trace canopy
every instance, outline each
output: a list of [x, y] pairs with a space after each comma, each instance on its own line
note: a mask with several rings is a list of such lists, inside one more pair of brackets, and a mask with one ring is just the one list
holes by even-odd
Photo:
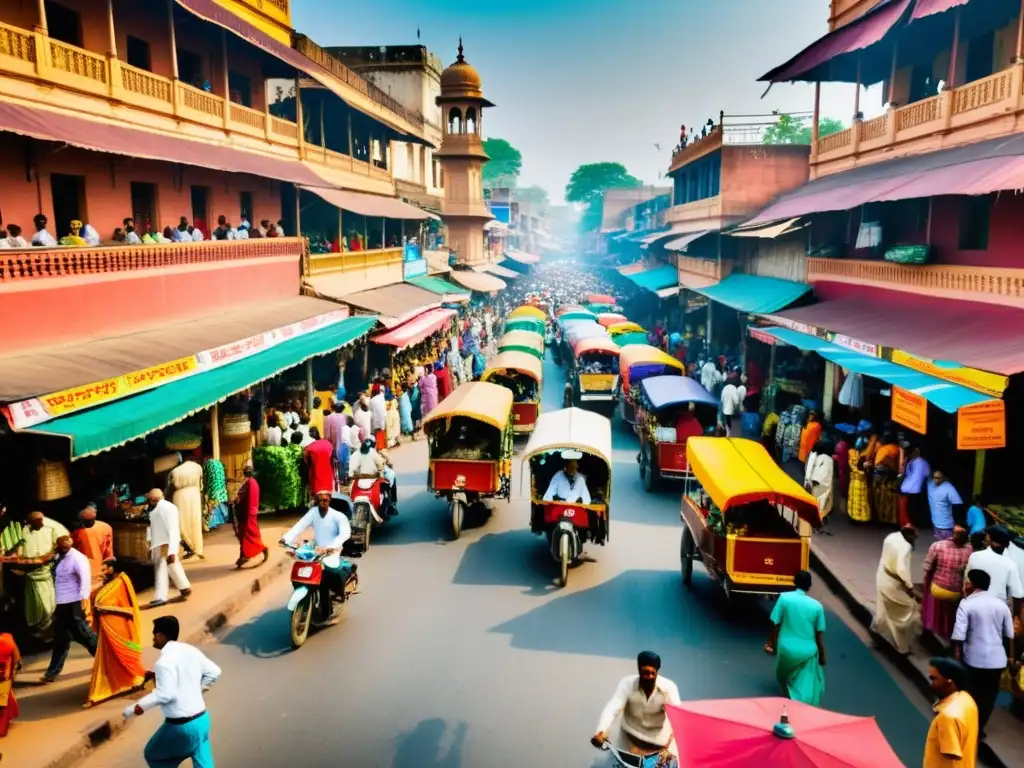
[[470, 294], [465, 292], [459, 287], [442, 278], [428, 275], [412, 278], [406, 278], [405, 282], [442, 296], [445, 303], [460, 303], [469, 302]]
[[577, 357], [584, 354], [591, 353], [602, 353], [618, 357], [620, 350], [618, 346], [610, 339], [606, 337], [594, 337], [581, 339], [572, 346], [574, 352]]
[[806, 224], [798, 224], [800, 217], [794, 217], [782, 221], [740, 226], [723, 234], [733, 237], [742, 237], [764, 239], [775, 239], [783, 235], [798, 231], [806, 227]]
[[578, 310], [573, 310], [562, 314], [558, 316], [558, 322], [563, 325], [567, 322], [573, 320], [583, 320], [596, 321], [597, 314], [584, 309], [580, 309]]
[[508, 286], [504, 281], [492, 275], [464, 270], [453, 270], [450, 274], [451, 279], [471, 290], [486, 293], [503, 289]]
[[749, 439], [713, 437], [690, 437], [687, 443], [687, 456], [691, 468], [710, 498], [724, 513], [733, 507], [760, 501], [766, 501], [793, 509], [800, 517], [815, 528], [822, 524], [817, 500], [783, 470], [759, 443]]
[[522, 274], [511, 269], [502, 266], [498, 264], [487, 264], [482, 270], [503, 279], [515, 279], [521, 277]]
[[678, 271], [675, 266], [665, 265], [627, 276], [631, 281], [641, 288], [653, 292], [661, 290], [678, 284]]
[[515, 330], [531, 332], [539, 335], [544, 336], [546, 332], [546, 326], [544, 322], [533, 318], [520, 316], [506, 321], [504, 328], [505, 333]]
[[509, 319], [522, 317], [529, 318], [534, 318], [546, 323], [547, 316], [544, 311], [532, 305], [521, 305], [508, 314]]
[[584, 299], [587, 303], [615, 305], [617, 303], [615, 298], [611, 295], [590, 293], [585, 295]]
[[540, 256], [516, 250], [507, 249], [504, 253], [505, 257], [524, 265], [532, 265], [538, 263], [540, 260]]
[[575, 326], [567, 331], [565, 337], [571, 348], [574, 347], [576, 343], [585, 339], [608, 339], [607, 334], [604, 328], [595, 324], [580, 324], [579, 326]]
[[608, 331], [610, 335], [615, 336], [627, 333], [646, 333], [645, 329], [637, 323], [629, 321], [628, 321], [608, 326]]
[[422, 209], [394, 198], [320, 186], [302, 186], [303, 189], [316, 195], [326, 202], [340, 209], [372, 218], [383, 218], [409, 220], [425, 220], [432, 216]]
[[619, 308], [617, 305], [609, 303], [589, 303], [584, 306], [584, 309], [595, 314], [600, 314], [614, 311], [614, 310]]
[[486, 382], [470, 382], [460, 386], [437, 406], [424, 420], [424, 425], [456, 416], [463, 416], [483, 423], [503, 431], [510, 419], [513, 402], [513, 394], [508, 388]]
[[717, 407], [720, 402], [696, 380], [685, 376], [655, 376], [643, 380], [639, 386], [654, 410], [658, 410], [691, 403], [706, 404]]
[[453, 309], [439, 308], [429, 311], [395, 328], [372, 337], [372, 341], [378, 344], [390, 346], [400, 350], [418, 343], [446, 325], [456, 313]]
[[543, 362], [532, 355], [516, 351], [506, 351], [500, 353], [487, 362], [487, 367], [482, 376], [481, 380], [486, 381], [494, 374], [504, 370], [508, 370], [527, 375], [539, 383], [543, 380]]
[[617, 313], [608, 312], [606, 313], [599, 313], [597, 316], [597, 322], [608, 328], [615, 325], [628, 322], [628, 318], [624, 315]]
[[872, 357], [810, 335], [784, 328], [765, 328], [760, 331], [782, 342], [806, 351], [812, 351], [849, 371], [875, 377], [922, 397], [943, 411], [954, 413], [961, 408], [992, 400], [992, 396], [955, 384], [934, 377], [877, 357]]
[[324, 328], [280, 343], [267, 350], [230, 364], [158, 387], [135, 396], [55, 419], [27, 430], [33, 433], [66, 437], [71, 440], [71, 460], [99, 453], [124, 444], [182, 420], [217, 403], [242, 390], [272, 377], [313, 357], [330, 354], [364, 336], [376, 323], [376, 317], [352, 317]]
[[522, 454], [522, 459], [526, 461], [541, 454], [570, 449], [574, 449], [601, 458], [610, 468], [612, 464], [612, 444], [610, 419], [600, 414], [577, 407], [542, 413], [537, 419], [534, 430]]
[[566, 313], [573, 311], [578, 311], [586, 309], [580, 304], [571, 303], [569, 304], [560, 304], [553, 315], [557, 318]]
[[692, 232], [685, 234], [668, 242], [664, 246], [665, 250], [677, 252], [686, 252], [689, 245], [705, 235], [718, 230], [699, 230], [701, 231]]
[[545, 341], [543, 337], [533, 333], [524, 331], [512, 331], [503, 335], [498, 342], [498, 351], [513, 350], [524, 351], [535, 355], [543, 359], [545, 347]]
[[387, 328], [393, 328], [431, 309], [439, 308], [441, 303], [440, 298], [437, 294], [408, 283], [397, 283], [344, 295], [344, 287], [346, 276], [334, 276], [328, 275], [306, 278], [306, 283], [320, 295], [330, 297], [364, 311], [378, 313], [378, 320]]
[[646, 332], [627, 332], [612, 336], [612, 340], [617, 346], [622, 347], [641, 345], [647, 345], [648, 339]]
[[693, 289], [712, 300], [740, 311], [754, 314], [773, 313], [788, 306], [812, 290], [809, 284], [746, 274], [734, 273], [715, 285]]

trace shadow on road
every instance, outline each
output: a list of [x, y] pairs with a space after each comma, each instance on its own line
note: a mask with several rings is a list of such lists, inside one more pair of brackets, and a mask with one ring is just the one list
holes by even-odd
[[282, 607], [262, 614], [245, 624], [233, 628], [220, 639], [220, 643], [237, 647], [244, 655], [267, 659], [276, 658], [291, 652], [289, 629], [290, 615], [286, 607]]
[[[391, 768], [460, 768], [463, 764], [462, 756], [468, 724], [461, 722], [457, 723], [449, 736], [446, 720], [435, 718], [421, 721], [410, 731], [399, 736], [396, 743], [396, 752]], [[443, 741], [449, 742], [444, 746]]]
[[497, 585], [527, 587], [530, 594], [545, 594], [554, 589], [555, 565], [547, 548], [545, 538], [536, 536], [528, 530], [514, 530], [498, 533], [486, 533], [467, 547], [452, 580], [452, 584], [483, 586]]

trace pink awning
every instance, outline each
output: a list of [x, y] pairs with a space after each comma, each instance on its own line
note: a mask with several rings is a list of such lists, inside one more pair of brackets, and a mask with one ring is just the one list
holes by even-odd
[[52, 141], [90, 150], [247, 174], [300, 184], [323, 185], [323, 180], [298, 160], [289, 160], [264, 153], [257, 153], [82, 117], [41, 107], [32, 107], [0, 102], [0, 131], [7, 131], [40, 140]]
[[375, 343], [394, 347], [400, 350], [420, 342], [444, 326], [457, 313], [453, 310], [444, 308], [437, 308], [429, 311], [397, 327], [370, 338]]
[[397, 199], [333, 188], [313, 187], [302, 187], [338, 208], [368, 217], [417, 220], [425, 220], [431, 216], [426, 211]]
[[918, 19], [932, 15], [938, 14], [968, 4], [971, 0], [917, 0], [916, 4], [911, 16], [912, 20]]
[[800, 80], [812, 81], [819, 78], [809, 76], [812, 71], [837, 57], [867, 48], [879, 42], [902, 18], [912, 0], [886, 0], [856, 20], [827, 34], [813, 43], [788, 61], [765, 74], [758, 80], [773, 83]]

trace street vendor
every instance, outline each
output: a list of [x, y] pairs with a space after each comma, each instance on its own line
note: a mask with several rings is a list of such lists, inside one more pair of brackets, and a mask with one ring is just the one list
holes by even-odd
[[560, 500], [569, 503], [592, 504], [591, 497], [585, 476], [578, 472], [578, 462], [582, 457], [582, 453], [574, 450], [562, 450], [561, 455], [565, 463], [564, 468], [556, 473], [553, 477], [544, 496], [544, 501]]
[[56, 607], [56, 596], [52, 569], [44, 566], [55, 558], [58, 540], [71, 534], [63, 525], [47, 517], [41, 511], [33, 511], [28, 516], [22, 532], [21, 543], [16, 552], [18, 561], [27, 561], [34, 565], [25, 575], [25, 606], [26, 624], [30, 632], [40, 635], [44, 634], [52, 624]]

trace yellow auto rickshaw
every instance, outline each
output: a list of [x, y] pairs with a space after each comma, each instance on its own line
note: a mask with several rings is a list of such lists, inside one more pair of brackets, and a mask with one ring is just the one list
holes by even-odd
[[516, 434], [526, 434], [533, 431], [540, 412], [540, 406], [542, 382], [542, 362], [532, 355], [517, 351], [506, 351], [499, 354], [491, 360], [481, 377], [481, 381], [488, 382], [502, 386], [513, 393], [513, 429]]

